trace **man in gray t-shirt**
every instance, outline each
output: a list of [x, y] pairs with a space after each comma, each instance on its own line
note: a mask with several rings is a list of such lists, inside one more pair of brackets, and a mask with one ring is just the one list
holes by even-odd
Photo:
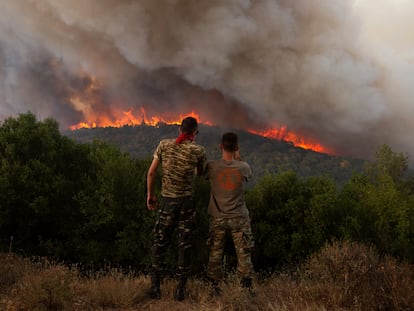
[[238, 259], [237, 272], [241, 278], [241, 286], [251, 288], [252, 282], [253, 267], [251, 259], [251, 251], [254, 246], [254, 242], [250, 222], [249, 213], [244, 200], [244, 183], [249, 180], [252, 174], [250, 166], [240, 158], [238, 150], [238, 138], [236, 134], [232, 133], [225, 133], [222, 137], [222, 141], [220, 145], [222, 152], [222, 159], [207, 162], [205, 170], [205, 176], [210, 181], [211, 187], [211, 191], [208, 212], [210, 216], [210, 226], [208, 243], [210, 250], [208, 267], [207, 268], [207, 276], [212, 282], [216, 293], [221, 292], [217, 284], [223, 277], [223, 255], [226, 233], [227, 231], [231, 232]]

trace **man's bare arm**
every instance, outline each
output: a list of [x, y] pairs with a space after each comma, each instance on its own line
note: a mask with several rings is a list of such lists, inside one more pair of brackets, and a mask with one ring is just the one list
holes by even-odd
[[240, 154], [239, 150], [238, 150], [234, 152], [234, 159], [239, 161], [243, 161], [240, 155]]
[[154, 158], [151, 164], [147, 174], [147, 208], [150, 210], [156, 210], [157, 208], [157, 199], [155, 195], [155, 183], [157, 175], [157, 169], [160, 163], [159, 159], [155, 158]]

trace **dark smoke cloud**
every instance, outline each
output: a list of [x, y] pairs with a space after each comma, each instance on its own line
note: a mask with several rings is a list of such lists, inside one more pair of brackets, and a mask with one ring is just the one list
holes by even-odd
[[[379, 145], [387, 143], [395, 150], [414, 154], [414, 146], [411, 141], [414, 91], [412, 45], [413, 39], [403, 36], [414, 28], [410, 13], [414, 5], [406, 0], [384, 0], [382, 6], [371, 0], [200, 0], [102, 0], [18, 1], [0, 0], [0, 119], [30, 110], [41, 118], [50, 117], [57, 119], [63, 128], [86, 120], [94, 112], [112, 116], [116, 111], [133, 109], [138, 115], [142, 106], [149, 114], [170, 113], [183, 114], [195, 109], [204, 119], [220, 125], [262, 129], [268, 127], [287, 126], [289, 130], [312, 138], [342, 154], [357, 156], [371, 156]], [[383, 23], [385, 15], [389, 24]]]

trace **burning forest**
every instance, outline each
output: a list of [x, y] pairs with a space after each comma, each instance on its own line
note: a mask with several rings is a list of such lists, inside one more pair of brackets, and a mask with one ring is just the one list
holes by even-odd
[[[148, 117], [143, 107], [141, 107], [139, 115], [134, 115], [132, 109], [128, 111], [122, 111], [112, 120], [106, 116], [97, 116], [90, 119], [90, 122], [83, 122], [70, 126], [70, 130], [75, 130], [83, 128], [109, 127], [136, 126], [142, 125], [151, 126], [157, 126], [161, 123], [170, 125], [174, 124], [176, 125], [180, 124], [181, 120], [187, 116], [191, 116], [195, 118], [202, 124], [211, 126], [216, 125], [213, 122], [205, 120], [197, 113], [193, 111], [189, 113], [176, 116], [166, 114], [166, 116], [152, 116]], [[332, 151], [320, 144], [304, 137], [301, 137], [290, 131], [285, 127], [281, 127], [279, 128], [271, 128], [260, 131], [253, 129], [245, 129], [247, 132], [261, 136], [277, 140], [282, 140], [291, 143], [295, 146], [323, 153], [334, 154]]]
[[205, 1], [169, 0], [118, 1], [114, 0], [88, 1], [73, 0], [30, 2], [0, 0], [2, 7], [0, 22], [0, 120], [31, 110], [39, 118], [52, 117], [58, 121], [62, 130], [82, 128], [147, 124], [155, 126], [159, 122], [175, 125], [183, 116], [194, 115], [201, 123], [241, 129], [263, 136], [288, 141], [297, 146], [324, 153], [369, 158], [380, 144], [389, 144], [395, 151], [414, 153], [411, 136], [412, 128], [414, 85], [411, 76], [414, 69], [412, 54], [413, 39], [409, 35], [414, 28], [412, 16], [414, 5], [406, 0], [385, 0], [379, 5], [373, 0], [292, 1], [280, 0], [251, 1], [247, 0]]

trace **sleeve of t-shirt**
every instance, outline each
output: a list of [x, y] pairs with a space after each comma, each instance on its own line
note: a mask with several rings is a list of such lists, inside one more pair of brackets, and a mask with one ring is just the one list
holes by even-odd
[[162, 159], [162, 155], [161, 157], [162, 152], [161, 151], [162, 147], [162, 143], [160, 142], [154, 152], [153, 156], [155, 159], [159, 159], [161, 161]]

